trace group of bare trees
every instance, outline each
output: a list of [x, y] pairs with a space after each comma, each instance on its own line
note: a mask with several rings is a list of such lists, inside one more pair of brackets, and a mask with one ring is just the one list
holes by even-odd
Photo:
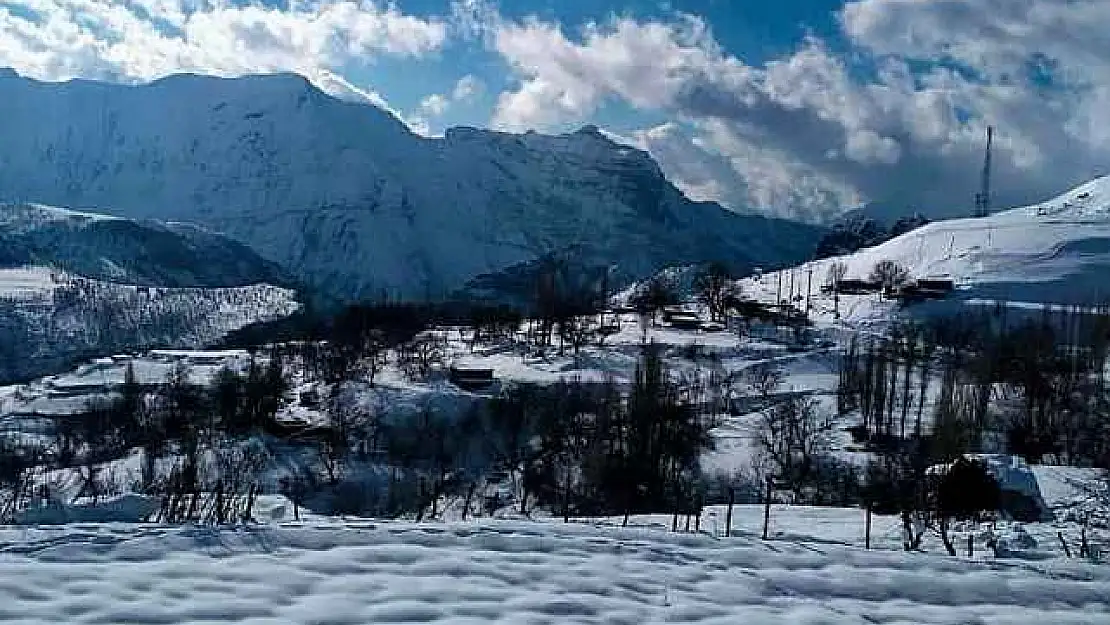
[[[258, 443], [261, 436], [275, 429], [274, 417], [289, 386], [282, 359], [271, 353], [265, 362], [252, 357], [243, 372], [224, 367], [210, 384], [193, 381], [186, 366], [175, 366], [165, 381], [155, 385], [141, 384], [130, 364], [118, 391], [111, 398], [93, 401], [81, 413], [53, 418], [50, 441], [39, 443], [21, 443], [6, 438], [0, 453], [0, 488], [5, 496], [3, 516], [9, 518], [34, 497], [51, 497], [50, 471], [71, 471], [78, 477], [80, 488], [70, 496], [95, 502], [102, 497], [130, 489], [161, 497], [163, 503], [158, 518], [167, 522], [192, 521], [224, 523], [250, 516], [251, 502], [260, 489], [259, 477], [268, 453]], [[119, 483], [125, 477], [111, 470], [115, 462], [136, 450], [141, 455], [140, 472], [133, 483]]]
[[[948, 536], [952, 519], [971, 517], [981, 511], [997, 508], [997, 488], [984, 467], [966, 460], [966, 454], [977, 452], [1008, 452], [1032, 461], [1110, 468], [1110, 400], [1105, 377], [1110, 337], [1110, 311], [1093, 307], [1069, 307], [1018, 316], [1001, 306], [986, 312], [952, 317], [924, 325], [901, 325], [884, 338], [850, 344], [842, 358], [837, 398], [842, 415], [858, 411], [862, 421], [852, 434], [878, 454], [868, 476], [870, 505], [902, 514], [908, 548], [916, 548], [925, 529], [937, 530], [949, 552], [955, 551]], [[1025, 502], [1011, 502], [1018, 514], [1034, 514]], [[974, 492], [974, 500], [960, 498]]]
[[997, 512], [1002, 504], [1001, 486], [990, 470], [982, 461], [961, 457], [942, 465], [930, 465], [930, 457], [925, 448], [919, 446], [912, 452], [883, 454], [868, 467], [865, 482], [864, 500], [869, 512], [899, 515], [903, 526], [903, 548], [908, 551], [918, 550], [928, 532], [936, 532], [949, 555], [957, 555], [952, 534], [955, 521], [969, 521], [978, 522]]
[[646, 348], [632, 385], [626, 392], [614, 382], [563, 381], [550, 386], [512, 385], [493, 397], [478, 401], [459, 414], [448, 414], [429, 407], [410, 420], [381, 426], [381, 444], [390, 475], [372, 493], [362, 492], [361, 502], [376, 507], [376, 513], [414, 513], [420, 518], [436, 515], [449, 499], [462, 508], [464, 516], [489, 501], [474, 501], [492, 476], [502, 475], [501, 482], [511, 486], [520, 512], [527, 515], [538, 504], [566, 516], [589, 514], [629, 514], [663, 509], [690, 515], [704, 503], [704, 483], [698, 461], [710, 444], [710, 417], [696, 406], [681, 400], [682, 388], [668, 375], [656, 346]]
[[837, 407], [841, 415], [857, 409], [863, 420], [856, 437], [876, 443], [905, 439], [909, 434], [918, 437], [923, 434], [925, 402], [934, 373], [934, 353], [937, 349], [934, 341], [920, 326], [906, 325], [894, 328], [884, 340], [871, 342], [864, 346], [856, 339], [847, 348], [841, 362], [837, 395]]
[[1004, 309], [952, 318], [928, 325], [904, 325], [895, 328], [886, 338], [850, 345], [841, 363], [837, 402], [841, 413], [859, 409], [863, 421], [857, 437], [875, 443], [928, 438], [937, 455], [946, 460], [966, 451], [1005, 450], [1032, 461], [1110, 467], [1110, 430], [1105, 417], [1110, 402], [1104, 373], [1110, 344], [1110, 315], [1102, 309], [1073, 307], [1012, 320]]

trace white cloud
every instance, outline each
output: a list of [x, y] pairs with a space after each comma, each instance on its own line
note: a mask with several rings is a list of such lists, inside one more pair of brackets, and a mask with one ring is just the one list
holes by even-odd
[[447, 28], [443, 23], [403, 15], [396, 7], [366, 0], [340, 0], [292, 1], [285, 10], [254, 4], [235, 5], [221, 0], [132, 0], [128, 2], [107, 2], [103, 0], [27, 0], [0, 7], [0, 64], [16, 68], [22, 74], [47, 80], [87, 77], [143, 81], [182, 71], [227, 75], [279, 71], [298, 71], [306, 74], [321, 68], [338, 69], [349, 63], [363, 63], [379, 55], [418, 57], [436, 50], [444, 43]]
[[677, 24], [643, 23], [623, 18], [606, 27], [593, 23], [584, 26], [581, 43], [567, 37], [560, 26], [530, 19], [520, 23], [500, 23], [494, 29], [493, 46], [523, 78], [519, 89], [501, 94], [494, 118], [494, 125], [510, 129], [542, 128], [570, 121], [579, 121], [593, 114], [608, 97], [619, 97], [642, 108], [661, 108], [666, 106], [686, 84], [691, 73], [708, 68], [718, 54], [703, 21], [690, 17]]
[[473, 101], [484, 89], [484, 83], [474, 75], [466, 75], [458, 80], [450, 95], [436, 93], [428, 95], [422, 99], [417, 108], [412, 114], [403, 118], [413, 131], [424, 136], [435, 136], [432, 130], [432, 123], [445, 114], [457, 103], [465, 103]]
[[485, 91], [485, 84], [476, 76], [471, 74], [463, 77], [457, 82], [452, 94], [452, 99], [456, 101], [470, 101]]
[[419, 108], [421, 112], [428, 115], [437, 117], [443, 115], [447, 110], [450, 104], [450, 100], [445, 96], [441, 94], [432, 94], [423, 99], [420, 104]]
[[620, 100], [639, 109], [667, 112], [685, 124], [643, 132], [639, 137], [686, 192], [740, 206], [767, 207], [781, 214], [820, 220], [862, 202], [877, 201], [898, 209], [920, 208], [953, 214], [967, 209], [976, 184], [986, 124], [997, 126], [996, 191], [1004, 203], [1037, 199], [1085, 178], [1110, 157], [1110, 127], [1102, 121], [1110, 101], [1110, 3], [1103, 0], [860, 0], [848, 3], [839, 16], [849, 55], [840, 56], [815, 37], [804, 40], [795, 52], [754, 67], [721, 49], [705, 22], [687, 15], [670, 22], [615, 18], [569, 35], [561, 25], [532, 19], [488, 22], [490, 46], [504, 57], [519, 79], [517, 87], [500, 94], [493, 124], [508, 129], [545, 129], [587, 121], [609, 101]]

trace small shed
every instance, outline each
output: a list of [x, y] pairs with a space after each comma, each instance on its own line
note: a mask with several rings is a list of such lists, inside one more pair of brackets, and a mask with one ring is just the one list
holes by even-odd
[[462, 389], [470, 391], [475, 391], [487, 389], [493, 385], [495, 381], [494, 372], [492, 368], [467, 367], [461, 366], [451, 366], [449, 373], [449, 379], [451, 383]]

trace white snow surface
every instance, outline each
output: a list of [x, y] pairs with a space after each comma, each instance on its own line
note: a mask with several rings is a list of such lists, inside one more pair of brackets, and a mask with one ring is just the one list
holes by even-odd
[[746, 533], [728, 539], [637, 528], [621, 530], [590, 525], [505, 522], [433, 525], [362, 523], [247, 528], [234, 530], [106, 525], [0, 531], [0, 587], [9, 599], [0, 608], [0, 619], [32, 625], [51, 623], [270, 624], [441, 623], [632, 623], [949, 624], [1096, 624], [1110, 621], [1110, 572], [1108, 568], [1057, 561], [1022, 564], [969, 562], [962, 559], [780, 540], [764, 543]]

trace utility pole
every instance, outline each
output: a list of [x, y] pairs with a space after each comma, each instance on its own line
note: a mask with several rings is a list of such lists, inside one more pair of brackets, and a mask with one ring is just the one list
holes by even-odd
[[991, 196], [990, 182], [991, 170], [991, 156], [993, 133], [993, 126], [987, 126], [987, 139], [984, 163], [981, 175], [980, 186], [980, 190], [975, 197], [975, 217], [986, 217], [990, 213]]

